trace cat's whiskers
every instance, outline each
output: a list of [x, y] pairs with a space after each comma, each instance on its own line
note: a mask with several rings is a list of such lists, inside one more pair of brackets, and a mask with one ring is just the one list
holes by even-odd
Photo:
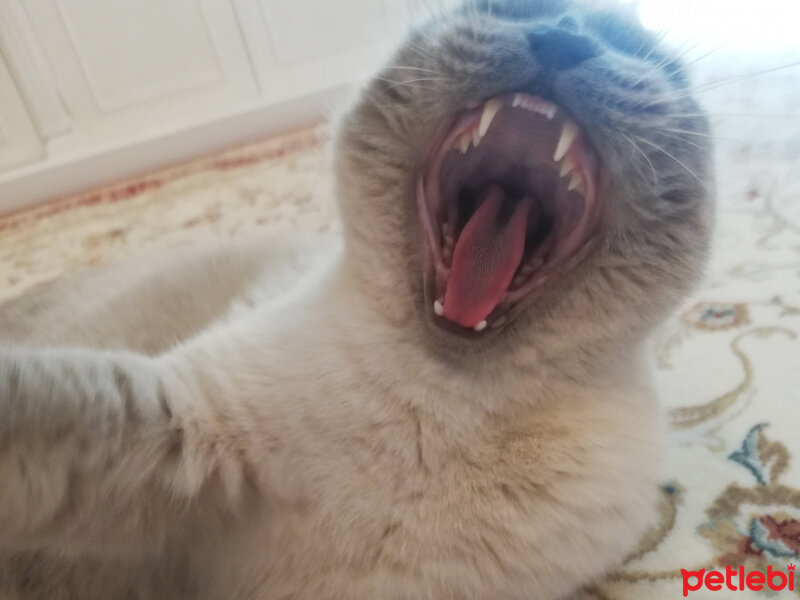
[[394, 66], [386, 66], [382, 68], [386, 69], [407, 70], [417, 71], [421, 72], [438, 75], [442, 75], [439, 71], [431, 69], [427, 69], [419, 67], [408, 66], [402, 65], [396, 65]]
[[419, 57], [426, 60], [435, 61], [435, 57], [423, 47], [419, 45], [414, 43], [409, 40], [407, 43], [407, 50]]
[[445, 84], [449, 83], [449, 80], [440, 77], [436, 78], [424, 77], [422, 78], [417, 78], [401, 81], [392, 81], [387, 79], [383, 79], [383, 80], [392, 84], [392, 85], [385, 89], [389, 90], [405, 85], [409, 85], [413, 83], [424, 83], [431, 82], [441, 84]]
[[718, 139], [716, 135], [691, 130], [672, 128], [659, 128], [659, 131], [671, 132], [674, 133], [690, 135], [707, 138]]
[[445, 83], [450, 81], [442, 77], [423, 77], [400, 80], [397, 80], [384, 77], [375, 77], [374, 80], [382, 81], [390, 84], [394, 87], [419, 82], [430, 82]]
[[643, 107], [648, 107], [676, 101], [685, 98], [709, 92], [724, 86], [769, 74], [779, 71], [800, 66], [800, 61], [792, 63], [731, 77], [726, 79], [710, 82], [704, 85], [698, 86], [692, 89], [686, 89], [674, 94], [664, 96], [648, 103], [642, 104]]
[[676, 135], [668, 133], [668, 130], [659, 130], [658, 134], [671, 139], [694, 147], [711, 156], [713, 156], [714, 152], [712, 148], [706, 147], [696, 143], [680, 135]]
[[709, 191], [707, 185], [695, 172], [679, 159], [662, 147], [640, 136], [634, 134], [634, 138], [641, 142], [646, 144], [661, 152], [673, 160], [695, 178], [705, 191]]
[[634, 151], [639, 152], [648, 164], [652, 172], [653, 178], [653, 185], [657, 184], [659, 180], [656, 170], [654, 166], [647, 155], [641, 149], [633, 138], [625, 133], [620, 131], [619, 133], [632, 144]]
[[686, 69], [693, 66], [724, 48], [730, 44], [730, 42], [724, 42], [689, 62], [682, 65]]
[[778, 119], [783, 120], [790, 119], [800, 119], [800, 114], [787, 115], [771, 114], [741, 113], [679, 113], [674, 116], [680, 118], [708, 117], [714, 120], [718, 119], [737, 118], [768, 119]]
[[673, 56], [667, 55], [660, 61], [655, 66], [656, 69], [660, 70], [668, 64], [679, 62], [684, 57], [701, 45], [704, 42], [699, 42], [689, 45], [689, 42], [685, 42], [676, 48], [675, 51], [677, 54]]
[[[654, 52], [660, 48], [661, 44], [668, 33], [672, 30], [671, 25], [661, 31], [653, 42], [652, 46], [645, 56], [641, 58], [641, 62], [646, 62], [652, 54]], [[640, 50], [633, 55], [638, 57], [638, 53], [641, 49], [640, 46]]]
[[414, 32], [418, 35], [425, 39], [426, 43], [427, 42], [432, 46], [436, 46], [437, 43], [435, 39], [430, 36], [425, 32], [423, 28], [420, 27]]
[[687, 130], [667, 129], [659, 129], [659, 132], [665, 134], [670, 133], [676, 137], [687, 135], [695, 136], [701, 138], [705, 138], [717, 141], [723, 141], [743, 144], [748, 142], [744, 140], [726, 137], [722, 137], [716, 134], [708, 134], [700, 132], [695, 132]]

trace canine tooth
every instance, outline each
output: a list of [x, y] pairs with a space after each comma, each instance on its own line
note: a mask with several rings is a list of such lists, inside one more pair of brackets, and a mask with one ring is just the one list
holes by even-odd
[[448, 223], [442, 224], [442, 232], [443, 246], [446, 248], [452, 248], [454, 242], [454, 238], [453, 233], [451, 227]]
[[571, 191], [577, 189], [583, 185], [583, 180], [581, 175], [577, 172], [572, 172], [570, 180], [568, 187], [568, 191]]
[[557, 162], [563, 159], [577, 137], [579, 131], [576, 125], [569, 121], [565, 121], [562, 130], [560, 138], [554, 155], [553, 160]]
[[[492, 99], [485, 104], [478, 130], [479, 135], [478, 142], [485, 135], [497, 113], [502, 107], [502, 102], [496, 99]], [[477, 141], [475, 145], [477, 146]]]
[[515, 94], [513, 98], [512, 107], [519, 107], [522, 102], [523, 98], [520, 94]]
[[555, 116], [557, 109], [555, 106], [550, 105], [545, 108], [545, 113], [548, 119], [548, 120], [552, 120]]
[[458, 147], [461, 153], [465, 155], [469, 148], [472, 138], [469, 133], [465, 133], [460, 136], [457, 141]]
[[444, 312], [443, 306], [441, 302], [438, 300], [436, 300], [433, 305], [434, 313], [438, 316], [443, 316]]
[[571, 155], [567, 154], [564, 158], [559, 174], [559, 177], [563, 177], [573, 171], [577, 166]]
[[488, 321], [484, 320], [482, 321], [476, 325], [475, 325], [473, 329], [477, 332], [481, 331], [487, 327], [487, 322]]

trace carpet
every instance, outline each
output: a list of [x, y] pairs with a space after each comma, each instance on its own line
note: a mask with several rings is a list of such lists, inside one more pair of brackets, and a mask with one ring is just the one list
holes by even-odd
[[[681, 598], [684, 591], [683, 569], [692, 572], [743, 568], [745, 573], [766, 572], [768, 567], [793, 577], [787, 566], [800, 563], [800, 232], [800, 68], [785, 68], [747, 78], [741, 74], [796, 62], [797, 56], [774, 57], [770, 62], [720, 54], [695, 69], [698, 94], [712, 115], [717, 146], [718, 221], [711, 264], [704, 282], [654, 337], [652, 355], [670, 431], [659, 518], [622, 569], [583, 593], [590, 600], [636, 600]], [[145, 248], [172, 248], [200, 241], [290, 229], [312, 232], [338, 228], [336, 212], [326, 191], [325, 127], [315, 127], [58, 200], [32, 210], [0, 218], [0, 300], [79, 268], [116, 261]], [[734, 591], [697, 585], [696, 577], [686, 579], [687, 592], [691, 598], [793, 598], [800, 592], [746, 589]]]

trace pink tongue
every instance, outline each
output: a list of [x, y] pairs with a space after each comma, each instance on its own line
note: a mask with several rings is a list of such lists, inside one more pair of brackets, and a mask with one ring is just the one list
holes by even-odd
[[518, 201], [510, 219], [502, 225], [498, 225], [498, 217], [505, 195], [501, 188], [493, 186], [485, 191], [477, 210], [464, 227], [455, 246], [451, 270], [447, 280], [444, 302], [444, 317], [464, 327], [473, 327], [485, 319], [502, 300], [523, 257], [526, 234], [528, 214], [533, 205], [533, 200], [527, 197]]

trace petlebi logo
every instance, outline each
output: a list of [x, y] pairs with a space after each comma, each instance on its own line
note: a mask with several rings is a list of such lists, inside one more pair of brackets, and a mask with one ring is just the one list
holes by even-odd
[[740, 566], [737, 570], [728, 565], [725, 572], [703, 569], [696, 571], [681, 570], [683, 582], [683, 596], [687, 597], [690, 593], [704, 588], [711, 591], [743, 591], [747, 590], [758, 591], [767, 589], [775, 591], [790, 590], [795, 591], [795, 564], [789, 564], [785, 572], [768, 566], [766, 572], [760, 571], [753, 571], [745, 572], [744, 566]]

